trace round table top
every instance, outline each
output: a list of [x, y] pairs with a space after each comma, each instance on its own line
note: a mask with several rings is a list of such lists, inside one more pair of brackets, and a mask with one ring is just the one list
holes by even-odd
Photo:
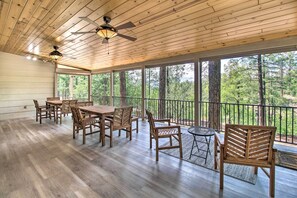
[[189, 128], [188, 131], [190, 134], [198, 136], [213, 136], [215, 134], [215, 130], [211, 128], [204, 127], [198, 126], [193, 126]]

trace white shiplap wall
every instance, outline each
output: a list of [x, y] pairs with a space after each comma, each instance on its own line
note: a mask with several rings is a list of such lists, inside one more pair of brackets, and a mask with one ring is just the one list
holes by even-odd
[[55, 66], [50, 63], [45, 63], [41, 61], [37, 61], [27, 60], [25, 57], [6, 53], [0, 51], [0, 120], [11, 118], [16, 118], [20, 117], [33, 116], [35, 115], [35, 110], [33, 102], [33, 99], [37, 99], [41, 105], [45, 105], [44, 104], [46, 97], [53, 96], [54, 90], [54, 76]]

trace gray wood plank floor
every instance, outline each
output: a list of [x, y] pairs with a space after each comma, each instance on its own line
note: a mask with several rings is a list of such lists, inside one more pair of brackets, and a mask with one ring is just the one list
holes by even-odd
[[[106, 146], [102, 147], [98, 142], [99, 134], [87, 136], [85, 145], [82, 145], [81, 133], [76, 140], [72, 138], [72, 122], [70, 118], [64, 119], [62, 125], [53, 124], [53, 121], [47, 120], [41, 125], [35, 122], [33, 118], [23, 118], [11, 120], [0, 121], [0, 197], [101, 197], [182, 197], [268, 197], [268, 178], [260, 170], [256, 186], [227, 176], [225, 176], [225, 187], [223, 191], [219, 191], [219, 173], [195, 165], [164, 154], [160, 152], [160, 161], [156, 163], [154, 149], [150, 150], [149, 145], [148, 126], [146, 122], [140, 122], [140, 130], [138, 134], [133, 133], [133, 140], [129, 142], [124, 133], [119, 138], [114, 131], [114, 146], [110, 149], [108, 141]], [[297, 171], [276, 167], [276, 197], [297, 197]]]

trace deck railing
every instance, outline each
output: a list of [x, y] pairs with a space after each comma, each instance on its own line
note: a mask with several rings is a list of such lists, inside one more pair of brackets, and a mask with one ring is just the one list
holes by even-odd
[[[214, 122], [218, 130], [223, 131], [226, 124], [258, 125], [274, 126], [277, 127], [276, 139], [274, 140], [287, 143], [297, 144], [297, 107], [277, 106], [265, 105], [265, 106], [249, 104], [223, 103], [218, 103], [199, 101], [198, 105], [200, 110], [198, 116], [199, 120], [198, 121], [199, 125], [208, 127], [211, 123], [209, 122]], [[156, 118], [170, 118], [173, 123], [190, 126], [195, 124], [194, 101], [173, 100], [165, 99], [160, 99], [144, 98], [145, 105], [145, 109], [149, 109], [153, 113]], [[124, 103], [128, 106], [132, 106], [137, 109], [141, 110], [142, 98], [132, 97], [123, 97], [113, 96], [113, 106], [120, 106]], [[109, 96], [101, 97], [104, 101], [109, 101]], [[93, 96], [93, 97], [94, 102], [102, 100]]]

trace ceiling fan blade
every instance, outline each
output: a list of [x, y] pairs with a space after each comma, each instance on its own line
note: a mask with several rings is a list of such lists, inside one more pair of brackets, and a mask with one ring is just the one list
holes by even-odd
[[137, 39], [138, 38], [127, 36], [128, 35], [119, 34], [118, 32], [117, 36], [124, 38], [131, 41], [136, 41]]
[[63, 57], [70, 58], [71, 59], [75, 59], [73, 60], [78, 59], [76, 58], [71, 55], [67, 54], [63, 54]]
[[123, 24], [122, 24], [114, 28], [118, 29], [116, 30], [131, 28], [136, 27], [134, 23], [130, 22], [128, 22]]
[[87, 17], [78, 17], [81, 19], [87, 22], [96, 26], [96, 27], [100, 27], [99, 23], [98, 25], [95, 21], [93, 21]]
[[92, 33], [96, 33], [96, 31], [88, 31], [86, 32], [72, 32], [70, 33], [74, 35], [79, 34], [85, 34]]
[[102, 44], [108, 44], [108, 39], [103, 38], [105, 39], [102, 40]]

